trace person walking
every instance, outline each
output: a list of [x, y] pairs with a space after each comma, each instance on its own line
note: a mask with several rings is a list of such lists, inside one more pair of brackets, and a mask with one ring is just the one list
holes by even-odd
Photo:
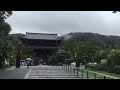
[[30, 62], [28, 60], [27, 62], [27, 68], [29, 68], [29, 66]]

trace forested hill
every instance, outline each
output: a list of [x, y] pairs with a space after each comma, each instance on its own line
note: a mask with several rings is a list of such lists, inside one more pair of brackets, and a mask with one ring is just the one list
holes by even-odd
[[69, 33], [62, 36], [60, 37], [63, 37], [63, 41], [64, 43], [71, 42], [71, 43], [73, 42], [77, 42], [81, 41], [79, 42], [83, 41], [81, 42], [89, 41], [90, 41], [90, 40], [95, 42], [98, 47], [106, 49], [105, 48], [107, 48], [108, 49], [109, 48], [110, 49], [115, 48], [119, 49], [117, 48], [120, 48], [120, 36], [115, 36], [111, 35], [107, 36], [109, 35], [102, 35], [95, 33], [89, 33], [85, 32], [87, 33], [78, 32], [76, 33]]

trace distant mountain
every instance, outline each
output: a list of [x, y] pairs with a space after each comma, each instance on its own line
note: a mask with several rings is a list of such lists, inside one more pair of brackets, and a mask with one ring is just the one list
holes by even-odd
[[65, 35], [60, 36], [65, 40], [69, 39], [73, 36], [69, 34], [65, 34]]
[[71, 42], [72, 43], [73, 42], [82, 41], [82, 42], [91, 40], [96, 42], [96, 45], [103, 48], [111, 48], [109, 49], [113, 48], [117, 48], [120, 47], [120, 36], [115, 36], [111, 35], [107, 36], [109, 35], [101, 35], [96, 33], [92, 33], [84, 32], [85, 33], [81, 32], [77, 32], [73, 33], [69, 33], [62, 36], [61, 36], [63, 39], [64, 44], [67, 40], [67, 42]]

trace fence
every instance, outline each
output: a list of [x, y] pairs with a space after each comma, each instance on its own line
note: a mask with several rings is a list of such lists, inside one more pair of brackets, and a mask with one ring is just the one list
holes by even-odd
[[[97, 79], [97, 74], [95, 73], [94, 72], [92, 76], [91, 73], [92, 72], [82, 69], [81, 69], [72, 65], [63, 64], [62, 66], [62, 70], [67, 71], [65, 72], [71, 73], [76, 76], [78, 77], [82, 77], [80, 78], [83, 79], [86, 77], [88, 79]], [[106, 79], [106, 76], [103, 75], [100, 79]], [[99, 78], [98, 77], [98, 79], [99, 79]]]

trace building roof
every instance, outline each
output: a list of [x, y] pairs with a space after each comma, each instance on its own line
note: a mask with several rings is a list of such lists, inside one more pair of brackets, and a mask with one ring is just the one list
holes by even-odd
[[40, 33], [30, 33], [26, 32], [25, 36], [22, 38], [31, 39], [37, 39], [50, 40], [60, 40], [60, 38], [56, 35], [58, 34], [52, 34]]

